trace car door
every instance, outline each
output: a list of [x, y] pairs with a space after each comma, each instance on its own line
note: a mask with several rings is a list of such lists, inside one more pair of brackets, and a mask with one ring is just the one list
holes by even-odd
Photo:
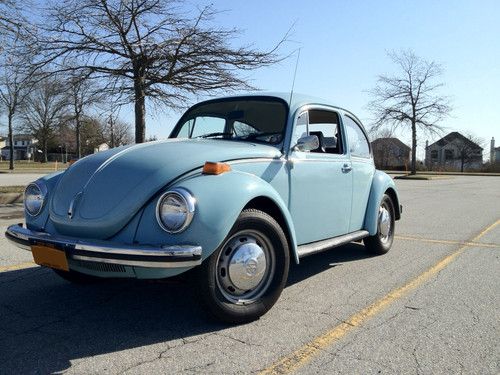
[[[296, 119], [291, 140], [291, 149], [288, 162], [289, 170], [289, 178], [290, 210], [294, 223], [298, 244], [303, 244], [337, 236], [347, 233], [349, 229], [352, 199], [352, 176], [350, 162], [344, 145], [345, 139], [341, 127], [339, 114], [331, 109], [319, 108], [309, 108], [300, 112]], [[306, 135], [317, 135], [321, 143], [319, 149], [308, 151], [299, 151], [293, 148], [299, 138]]]
[[343, 113], [343, 123], [346, 130], [347, 142], [351, 159], [353, 187], [351, 218], [349, 233], [363, 228], [367, 205], [372, 184], [372, 181], [375, 170], [373, 159], [371, 154], [370, 145], [367, 136], [362, 127], [351, 115]]

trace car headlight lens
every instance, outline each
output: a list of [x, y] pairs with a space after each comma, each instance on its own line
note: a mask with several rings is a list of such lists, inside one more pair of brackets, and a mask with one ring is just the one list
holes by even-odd
[[46, 191], [47, 190], [35, 183], [31, 183], [25, 190], [24, 197], [24, 203], [26, 212], [30, 215], [34, 216], [38, 215], [41, 211], [45, 200], [46, 195]]
[[175, 188], [163, 194], [158, 201], [157, 210], [157, 219], [160, 226], [166, 231], [170, 233], [177, 233], [181, 232], [188, 227], [192, 220], [195, 210], [195, 199], [186, 189], [180, 188]]

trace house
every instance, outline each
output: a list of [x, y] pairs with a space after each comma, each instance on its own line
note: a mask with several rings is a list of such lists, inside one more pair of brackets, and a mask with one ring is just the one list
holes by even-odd
[[483, 162], [483, 148], [458, 132], [452, 132], [430, 145], [426, 144], [425, 159], [425, 164], [429, 170], [439, 169], [456, 170], [461, 171], [468, 170], [481, 169]]
[[[13, 136], [14, 150], [14, 160], [28, 160], [32, 158], [38, 141], [32, 136], [27, 134], [19, 134]], [[1, 149], [1, 156], [2, 160], [10, 160], [10, 143], [8, 137], [5, 140], [5, 145]]]
[[411, 148], [397, 138], [379, 138], [371, 142], [375, 164], [378, 169], [407, 169], [409, 165]]

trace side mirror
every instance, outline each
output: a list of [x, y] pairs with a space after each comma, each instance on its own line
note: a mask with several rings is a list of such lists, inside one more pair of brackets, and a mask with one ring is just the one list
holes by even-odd
[[309, 151], [317, 149], [319, 146], [319, 140], [317, 136], [315, 135], [310, 135], [308, 136], [304, 136], [298, 139], [297, 143], [293, 148], [293, 150], [300, 151]]

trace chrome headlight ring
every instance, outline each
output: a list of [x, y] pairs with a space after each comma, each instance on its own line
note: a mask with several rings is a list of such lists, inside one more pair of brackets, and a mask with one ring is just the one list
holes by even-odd
[[29, 215], [33, 217], [38, 216], [42, 210], [47, 196], [47, 189], [46, 185], [40, 182], [33, 182], [28, 185], [25, 190], [24, 195], [24, 204], [25, 212]]
[[161, 228], [167, 232], [173, 234], [182, 232], [189, 226], [193, 218], [195, 211], [195, 204], [196, 200], [190, 192], [183, 188], [179, 187], [170, 190], [162, 194], [158, 200], [156, 211], [156, 215], [157, 221]]

